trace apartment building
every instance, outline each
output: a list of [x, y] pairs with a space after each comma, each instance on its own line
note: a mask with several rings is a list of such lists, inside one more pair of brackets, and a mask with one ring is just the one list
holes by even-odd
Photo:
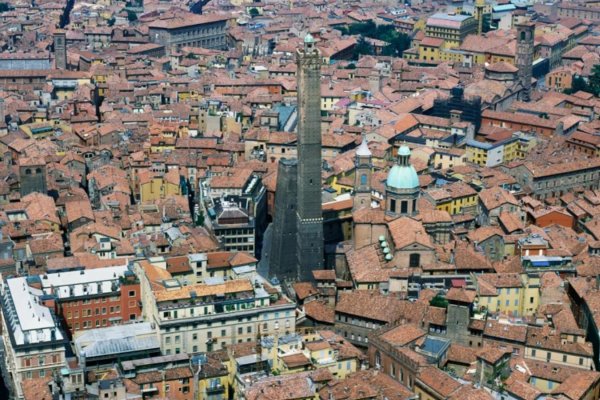
[[476, 33], [477, 29], [477, 20], [469, 15], [461, 15], [438, 13], [428, 18], [425, 29], [426, 36], [434, 38], [440, 38], [444, 40], [447, 47], [453, 48], [459, 46], [467, 35]]
[[477, 207], [478, 199], [477, 192], [469, 185], [461, 181], [458, 181], [453, 183], [442, 186], [442, 187], [430, 189], [424, 192], [424, 197], [428, 200], [439, 210], [447, 211], [449, 214], [454, 215], [475, 210]]
[[173, 48], [178, 50], [183, 46], [199, 47], [223, 50], [227, 48], [227, 24], [230, 18], [230, 15], [192, 15], [188, 18], [176, 18], [165, 20], [159, 20], [155, 21], [149, 25], [149, 36], [151, 41], [165, 46], [169, 51]]
[[567, 193], [583, 189], [598, 189], [600, 186], [600, 158], [584, 159], [579, 156], [570, 160], [554, 164], [540, 162], [536, 163], [527, 163], [510, 168], [505, 169], [510, 175], [514, 176], [521, 185], [531, 188], [532, 192], [532, 196], [536, 199], [541, 200], [553, 197], [559, 197]]
[[479, 305], [486, 308], [491, 313], [503, 313], [516, 316], [529, 316], [534, 314], [537, 310], [540, 296], [539, 279], [525, 274], [511, 273], [499, 273], [497, 274], [482, 274], [475, 276]]
[[159, 332], [162, 352], [167, 355], [185, 353], [193, 354], [221, 349], [229, 344], [253, 341], [258, 335], [293, 332], [295, 328], [295, 304], [274, 287], [269, 284], [258, 275], [242, 279], [224, 279], [219, 277], [207, 278], [201, 283], [184, 286], [177, 280], [172, 278], [169, 272], [147, 263], [136, 266], [136, 271], [141, 281], [143, 313], [145, 319], [155, 323]]
[[43, 304], [41, 300], [43, 292], [29, 285], [25, 277], [11, 278], [1, 285], [2, 327], [2, 336], [4, 348], [4, 362], [8, 373], [11, 379], [15, 395], [19, 399], [24, 398], [23, 388], [28, 380], [49, 377], [56, 371], [66, 366], [65, 346], [69, 344], [65, 334], [61, 329], [59, 322], [51, 307]]
[[45, 295], [54, 298], [55, 312], [65, 323], [71, 334], [81, 330], [111, 326], [125, 322], [138, 320], [141, 314], [140, 301], [140, 288], [139, 281], [128, 265], [120, 266], [63, 272], [51, 273], [29, 277], [29, 283], [34, 286], [39, 286]]
[[482, 142], [474, 140], [468, 140], [466, 146], [466, 153], [468, 161], [475, 164], [488, 167], [492, 167], [515, 160], [519, 153], [520, 143], [518, 137], [511, 137], [511, 138], [493, 143]]

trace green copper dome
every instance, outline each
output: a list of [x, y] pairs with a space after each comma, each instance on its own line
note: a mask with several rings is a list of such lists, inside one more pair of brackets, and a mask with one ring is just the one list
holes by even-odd
[[398, 152], [398, 161], [390, 170], [386, 182], [386, 186], [398, 189], [414, 189], [419, 187], [419, 180], [415, 169], [409, 162], [411, 152], [408, 147], [403, 145], [400, 148]]
[[314, 37], [309, 33], [305, 36], [304, 41], [304, 43], [314, 43], [315, 41]]

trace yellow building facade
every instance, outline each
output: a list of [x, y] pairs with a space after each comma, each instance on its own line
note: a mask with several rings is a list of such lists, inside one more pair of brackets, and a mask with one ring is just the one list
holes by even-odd
[[140, 198], [141, 202], [152, 202], [160, 199], [164, 199], [176, 195], [181, 195], [181, 189], [178, 181], [176, 183], [169, 179], [165, 176], [161, 176], [153, 177], [149, 180], [140, 182]]
[[[529, 316], [534, 315], [538, 308], [540, 295], [539, 288], [539, 277], [529, 277], [526, 273], [519, 276], [510, 276], [511, 283], [504, 279], [494, 282], [487, 279], [488, 274], [484, 274], [476, 277], [477, 281], [479, 306], [484, 307], [491, 313], [502, 313], [517, 316]], [[508, 274], [511, 275], [519, 275], [517, 274]]]

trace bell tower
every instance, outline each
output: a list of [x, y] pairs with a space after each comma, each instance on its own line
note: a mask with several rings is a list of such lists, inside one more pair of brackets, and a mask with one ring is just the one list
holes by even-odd
[[65, 70], [67, 69], [67, 58], [66, 39], [66, 35], [65, 31], [61, 30], [56, 30], [53, 35], [53, 39], [55, 58], [55, 68]]
[[517, 36], [517, 42], [516, 65], [518, 68], [518, 77], [523, 89], [521, 93], [521, 100], [526, 102], [530, 101], [531, 95], [531, 88], [532, 70], [534, 54], [534, 40], [535, 24], [528, 20], [525, 20], [516, 24]]
[[371, 186], [372, 164], [372, 154], [368, 146], [366, 137], [363, 134], [361, 145], [357, 148], [355, 158], [355, 177], [353, 206], [353, 210], [357, 210], [366, 207], [370, 207], [371, 201]]
[[483, 31], [484, 10], [485, 8], [485, 0], [476, 0], [475, 5], [475, 10], [477, 15], [478, 29], [478, 35], [482, 35]]

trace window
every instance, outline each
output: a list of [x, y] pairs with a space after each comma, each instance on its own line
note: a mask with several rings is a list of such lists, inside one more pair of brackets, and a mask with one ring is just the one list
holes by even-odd
[[136, 292], [134, 290], [130, 290], [132, 291], [129, 291], [129, 297], [134, 297], [136, 296]]
[[584, 363], [584, 359], [583, 358], [579, 358], [579, 365], [583, 365]]
[[238, 327], [238, 334], [242, 334], [243, 332], [243, 327]]
[[401, 201], [401, 212], [402, 214], [406, 214], [408, 211], [408, 202], [406, 201]]
[[367, 185], [367, 176], [366, 174], [362, 174], [360, 178], [360, 184], [364, 186], [365, 185]]
[[396, 211], [396, 200], [394, 199], [390, 199], [390, 209], [389, 211], [393, 213], [397, 212]]
[[412, 253], [409, 257], [409, 267], [413, 268], [421, 266], [420, 265], [420, 254], [416, 253]]
[[537, 356], [536, 355], [536, 351], [537, 350], [533, 349], [531, 355], [533, 357]]

